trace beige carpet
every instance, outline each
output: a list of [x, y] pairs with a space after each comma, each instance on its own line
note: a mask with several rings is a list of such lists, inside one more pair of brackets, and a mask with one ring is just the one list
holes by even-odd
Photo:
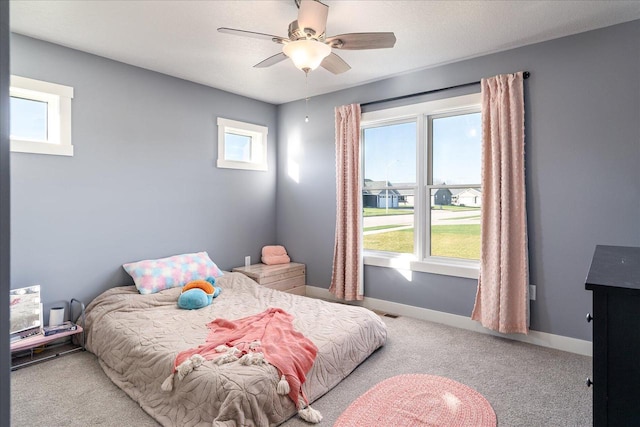
[[[591, 358], [404, 317], [394, 319], [383, 317], [390, 333], [387, 345], [373, 354], [348, 377], [312, 405], [325, 416], [320, 426], [331, 426], [351, 403], [379, 382], [396, 375], [419, 373], [446, 377], [466, 385], [481, 393], [493, 407], [500, 427], [553, 426], [579, 427], [592, 425], [592, 389], [586, 387], [584, 381], [591, 374], [592, 364]], [[79, 352], [12, 372], [12, 426], [111, 426], [115, 427], [132, 426], [142, 427], [158, 425], [143, 410], [105, 376], [93, 355], [85, 352]], [[282, 425], [289, 427], [310, 427], [296, 416]]]

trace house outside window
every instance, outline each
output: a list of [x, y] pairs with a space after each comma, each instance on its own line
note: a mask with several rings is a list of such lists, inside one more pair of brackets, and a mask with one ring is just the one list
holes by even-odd
[[480, 182], [481, 126], [480, 93], [401, 107], [363, 113], [361, 128], [363, 175], [362, 189], [363, 205], [363, 248], [365, 252], [365, 264], [406, 269], [465, 277], [477, 278], [480, 253], [481, 186]]
[[10, 90], [10, 148], [12, 152], [73, 156], [73, 147], [71, 143], [71, 101], [73, 97], [73, 87], [12, 75]]

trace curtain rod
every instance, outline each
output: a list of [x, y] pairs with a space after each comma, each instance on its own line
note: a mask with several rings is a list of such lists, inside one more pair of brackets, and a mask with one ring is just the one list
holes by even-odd
[[[417, 93], [405, 95], [373, 101], [361, 104], [361, 107], [382, 103], [394, 101], [424, 95], [431, 94], [443, 91], [459, 88], [480, 84], [482, 81], [474, 81], [476, 82], [471, 82], [448, 87], [444, 88], [435, 89]], [[530, 72], [526, 71], [523, 74], [523, 79], [528, 79], [530, 76]]]

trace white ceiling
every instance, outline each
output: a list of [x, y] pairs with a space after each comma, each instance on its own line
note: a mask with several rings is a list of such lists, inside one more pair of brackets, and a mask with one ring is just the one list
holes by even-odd
[[[305, 76], [288, 59], [269, 68], [255, 69], [253, 65], [280, 51], [281, 46], [269, 41], [217, 33], [217, 27], [229, 27], [287, 37], [288, 24], [298, 16], [294, 0], [179, 1], [123, 0], [46, 1], [12, 0], [10, 4], [11, 31], [15, 32], [275, 104], [305, 98]], [[640, 19], [640, 1], [407, 1], [323, 0], [330, 7], [326, 32], [328, 36], [351, 32], [393, 31], [398, 39], [394, 49], [359, 51], [335, 51], [353, 67], [346, 73], [334, 75], [321, 68], [309, 74], [309, 95], [319, 95], [410, 71], [439, 65], [633, 20]]]

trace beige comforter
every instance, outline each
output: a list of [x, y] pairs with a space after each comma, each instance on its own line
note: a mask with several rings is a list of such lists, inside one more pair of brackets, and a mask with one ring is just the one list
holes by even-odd
[[303, 389], [312, 402], [332, 388], [386, 341], [386, 327], [377, 315], [366, 309], [308, 298], [263, 288], [240, 273], [228, 273], [216, 282], [223, 290], [210, 306], [197, 310], [180, 310], [176, 304], [181, 288], [175, 288], [149, 295], [140, 295], [134, 286], [113, 288], [98, 296], [86, 309], [87, 349], [96, 354], [105, 373], [149, 414], [164, 426], [261, 426], [276, 425], [296, 414], [296, 407], [289, 397], [276, 394], [277, 370], [269, 364], [244, 366], [237, 362], [221, 365], [208, 361], [180, 381], [176, 378], [171, 392], [161, 391], [161, 384], [170, 374], [175, 357], [179, 352], [203, 344], [208, 333], [206, 324], [215, 318], [236, 319], [261, 312], [270, 307], [279, 307], [295, 316], [294, 327], [314, 342], [319, 351]]

